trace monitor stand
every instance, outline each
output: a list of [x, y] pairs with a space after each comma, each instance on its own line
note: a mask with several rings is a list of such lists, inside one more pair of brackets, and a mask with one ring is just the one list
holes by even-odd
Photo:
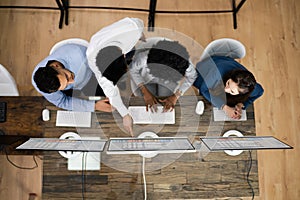
[[[60, 155], [68, 159], [68, 170], [78, 170], [76, 171], [85, 170], [100, 170], [100, 166], [101, 156], [100, 152], [85, 152], [85, 157], [86, 157], [84, 165], [84, 170], [83, 168], [82, 161], [82, 157], [84, 156], [83, 152], [62, 151], [59, 151]], [[92, 140], [100, 140], [100, 137], [82, 137], [76, 133], [72, 132], [67, 132], [60, 136], [60, 139], [68, 139], [85, 140], [83, 139]]]
[[[142, 133], [137, 137], [140, 138], [148, 138], [146, 137], [151, 138], [158, 138], [158, 135], [156, 133], [148, 131]], [[145, 158], [152, 158], [156, 156], [157, 156], [158, 153], [154, 152], [150, 152], [152, 153], [140, 153], [141, 156]]]

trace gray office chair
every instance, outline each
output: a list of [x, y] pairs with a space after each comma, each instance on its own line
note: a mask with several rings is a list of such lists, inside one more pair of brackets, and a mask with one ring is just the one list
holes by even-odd
[[207, 45], [207, 46], [204, 50], [200, 58], [200, 61], [203, 60], [208, 57], [213, 56], [225, 56], [230, 57], [234, 59], [239, 59], [243, 58], [246, 54], [245, 46], [240, 42], [234, 39], [226, 38], [222, 38], [213, 41]]
[[15, 80], [3, 65], [0, 64], [0, 96], [19, 96], [18, 88], [17, 87]]
[[71, 39], [66, 39], [56, 43], [51, 49], [49, 55], [50, 55], [58, 48], [66, 44], [78, 44], [83, 46], [87, 46], [86, 47], [89, 45], [89, 42], [83, 39], [77, 38], [69, 38]]

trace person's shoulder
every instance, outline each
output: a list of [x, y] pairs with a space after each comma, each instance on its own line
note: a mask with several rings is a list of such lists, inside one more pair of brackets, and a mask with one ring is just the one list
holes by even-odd
[[60, 47], [63, 49], [68, 49], [72, 50], [73, 49], [74, 50], [85, 49], [88, 47], [80, 44], [71, 43], [67, 43], [69, 44], [66, 44]]
[[75, 55], [73, 56], [80, 55], [85, 55], [86, 53], [87, 47], [79, 44], [69, 43], [71, 44], [66, 44], [60, 47], [54, 52], [53, 53], [54, 56], [62, 57], [66, 56]]
[[212, 60], [217, 61], [232, 62], [236, 62], [233, 58], [226, 56], [212, 56], [212, 58], [211, 56]]

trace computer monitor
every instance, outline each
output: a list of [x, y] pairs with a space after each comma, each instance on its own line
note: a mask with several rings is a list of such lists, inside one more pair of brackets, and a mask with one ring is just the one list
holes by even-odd
[[203, 143], [207, 146], [209, 150], [213, 151], [230, 150], [252, 150], [273, 149], [289, 149], [294, 148], [287, 144], [286, 144], [272, 136], [246, 136], [244, 137], [210, 137], [200, 138]]
[[188, 138], [184, 137], [158, 137], [156, 138], [147, 137], [143, 138], [110, 138], [108, 145], [107, 154], [139, 154], [164, 153], [179, 153], [196, 152], [195, 148], [191, 143]]
[[29, 140], [16, 148], [16, 149], [21, 150], [38, 150], [59, 151], [73, 151], [92, 152], [102, 152], [104, 149], [105, 145], [107, 141], [105, 140], [76, 140], [68, 139], [48, 138], [30, 138]]

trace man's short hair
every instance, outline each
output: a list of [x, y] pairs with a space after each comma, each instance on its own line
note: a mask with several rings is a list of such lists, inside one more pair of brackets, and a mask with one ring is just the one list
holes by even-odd
[[171, 41], [163, 40], [160, 41], [149, 50], [147, 61], [148, 68], [150, 69], [150, 73], [154, 76], [165, 80], [178, 81], [185, 75], [186, 70], [189, 66], [189, 54], [187, 51], [187, 49], [176, 41]]
[[53, 61], [49, 61], [45, 67], [41, 67], [35, 72], [34, 76], [34, 80], [39, 90], [45, 93], [52, 93], [58, 91], [58, 90], [60, 86], [60, 82], [57, 76], [58, 74], [58, 73], [53, 67], [49, 66]]
[[119, 47], [113, 46], [109, 46], [104, 48], [99, 51], [96, 57], [96, 65], [104, 77], [113, 82], [114, 85], [118, 84], [117, 83], [124, 74], [126, 74], [127, 70], [127, 66], [126, 61], [121, 49]]

